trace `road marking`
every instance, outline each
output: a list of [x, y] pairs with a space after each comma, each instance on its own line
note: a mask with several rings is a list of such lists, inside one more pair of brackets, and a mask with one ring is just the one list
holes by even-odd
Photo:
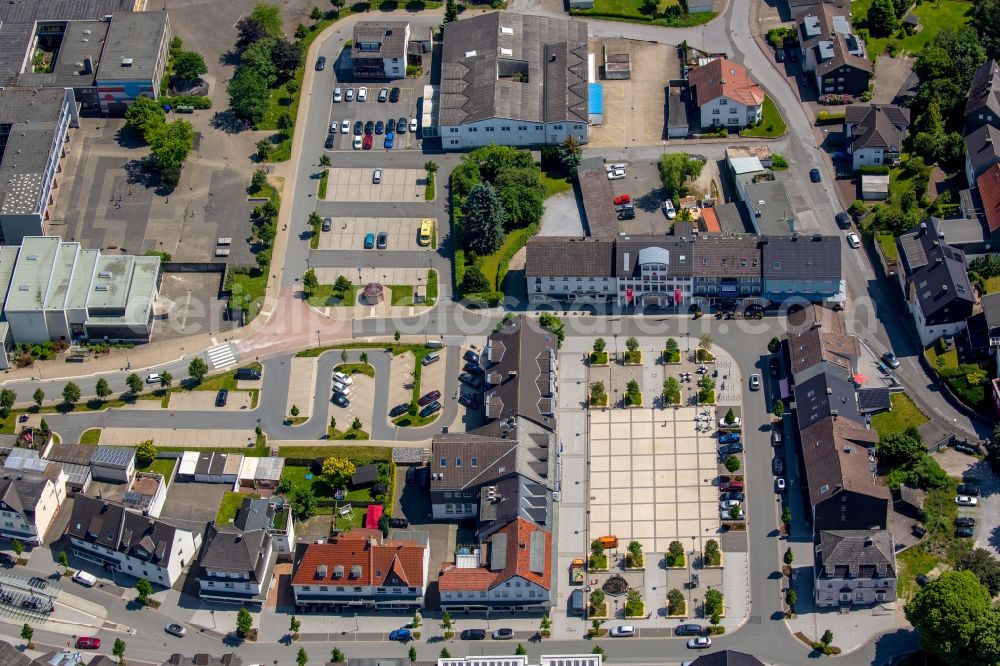
[[206, 352], [209, 362], [214, 369], [220, 369], [237, 363], [236, 353], [230, 342], [225, 344], [210, 348]]

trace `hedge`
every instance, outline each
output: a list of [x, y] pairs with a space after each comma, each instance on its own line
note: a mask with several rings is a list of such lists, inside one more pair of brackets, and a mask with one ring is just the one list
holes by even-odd
[[504, 299], [504, 294], [501, 292], [494, 291], [490, 292], [484, 292], [465, 294], [462, 296], [471, 301], [482, 301], [487, 307], [496, 307], [502, 303]]
[[867, 165], [861, 167], [860, 172], [863, 175], [889, 175], [890, 171], [889, 167], [884, 165]]
[[177, 106], [190, 106], [201, 110], [210, 109], [212, 106], [211, 98], [206, 96], [188, 95], [183, 95], [174, 97], [162, 96], [157, 100], [161, 105], [170, 105], [175, 112]]
[[820, 111], [817, 115], [817, 124], [831, 124], [844, 122], [846, 117], [846, 113], [832, 113], [825, 111]]
[[509, 268], [509, 263], [516, 253], [525, 247], [528, 239], [536, 235], [539, 229], [539, 223], [534, 223], [525, 228], [525, 232], [519, 241], [508, 247], [506, 252], [500, 256], [495, 286], [496, 290], [501, 290], [504, 281]]

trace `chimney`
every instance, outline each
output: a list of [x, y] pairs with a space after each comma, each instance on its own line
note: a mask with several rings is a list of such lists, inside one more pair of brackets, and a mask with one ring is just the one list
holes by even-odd
[[918, 236], [919, 236], [923, 235], [926, 231], [927, 230], [927, 226], [926, 222], [922, 222], [920, 225], [920, 230], [918, 234]]
[[870, 547], [874, 545], [873, 539], [870, 537], [866, 537], [864, 544], [865, 547]]
[[945, 293], [948, 291], [948, 286], [946, 285], [942, 285], [942, 292], [946, 292]]

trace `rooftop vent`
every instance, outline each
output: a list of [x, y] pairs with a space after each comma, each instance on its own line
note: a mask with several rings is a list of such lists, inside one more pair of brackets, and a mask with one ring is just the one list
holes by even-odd
[[131, 67], [133, 64], [133, 59], [128, 57], [124, 58], [122, 58], [121, 62], [121, 66], [124, 67]]
[[108, 279], [112, 278], [112, 273], [109, 271], [101, 271], [98, 276], [99, 278]]
[[95, 286], [95, 290], [98, 291], [108, 291], [109, 289], [108, 285], [103, 284], [99, 284]]
[[474, 50], [470, 50], [472, 51], [466, 51], [465, 53], [465, 57], [467, 58], [471, 58], [476, 56], [478, 51]]
[[500, 30], [501, 30], [501, 34], [506, 35], [513, 35], [514, 33], [513, 29], [509, 27], [504, 27], [502, 26]]

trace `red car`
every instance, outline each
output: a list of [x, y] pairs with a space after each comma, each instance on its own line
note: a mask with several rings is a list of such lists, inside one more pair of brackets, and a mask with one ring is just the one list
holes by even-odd
[[614, 202], [615, 206], [630, 203], [630, 196], [626, 194], [622, 194], [615, 197]]
[[744, 491], [744, 486], [743, 482], [739, 481], [725, 481], [720, 484], [719, 488], [721, 492], [736, 491]]
[[365, 135], [363, 141], [363, 150], [371, 150], [373, 141], [372, 135]]
[[79, 637], [76, 642], [76, 649], [99, 649], [101, 645], [101, 639], [94, 637]]
[[428, 393], [423, 396], [417, 401], [420, 406], [425, 406], [436, 400], [438, 400], [441, 396], [441, 392], [436, 390]]

